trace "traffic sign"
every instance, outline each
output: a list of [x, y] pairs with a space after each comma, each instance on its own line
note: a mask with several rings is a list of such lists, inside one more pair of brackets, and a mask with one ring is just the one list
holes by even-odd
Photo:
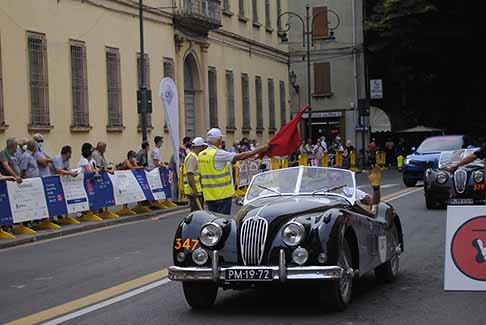
[[446, 248], [445, 275], [445, 290], [482, 291], [486, 291], [486, 206], [449, 206], [447, 213]]

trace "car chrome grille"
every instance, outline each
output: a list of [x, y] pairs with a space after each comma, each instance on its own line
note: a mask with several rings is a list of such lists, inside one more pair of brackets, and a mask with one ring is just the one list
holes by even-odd
[[462, 169], [458, 169], [454, 174], [454, 182], [456, 191], [460, 194], [463, 194], [465, 191], [467, 183], [467, 171], [466, 171]]
[[240, 242], [242, 258], [245, 266], [249, 266], [260, 265], [262, 260], [265, 246], [268, 229], [268, 222], [264, 219], [260, 217], [256, 217], [254, 218], [250, 218], [243, 222], [241, 229], [240, 236]]

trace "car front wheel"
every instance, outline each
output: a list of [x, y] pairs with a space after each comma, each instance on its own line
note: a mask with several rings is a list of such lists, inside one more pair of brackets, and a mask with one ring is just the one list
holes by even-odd
[[217, 296], [218, 287], [213, 283], [201, 283], [183, 282], [182, 284], [185, 298], [188, 304], [194, 309], [207, 309], [211, 307], [214, 303]]
[[338, 253], [337, 264], [344, 269], [343, 276], [340, 280], [327, 281], [320, 289], [320, 298], [322, 305], [336, 311], [344, 311], [350, 302], [352, 293], [353, 282], [352, 261], [352, 251], [347, 239], [344, 238]]

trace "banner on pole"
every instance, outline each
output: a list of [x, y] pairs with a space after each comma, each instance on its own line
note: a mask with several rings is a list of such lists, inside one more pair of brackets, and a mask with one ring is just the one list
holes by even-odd
[[159, 95], [161, 99], [165, 112], [166, 121], [169, 134], [173, 148], [174, 155], [174, 159], [178, 170], [180, 165], [179, 158], [179, 143], [180, 139], [179, 132], [179, 105], [177, 88], [175, 82], [170, 78], [163, 78], [160, 84]]

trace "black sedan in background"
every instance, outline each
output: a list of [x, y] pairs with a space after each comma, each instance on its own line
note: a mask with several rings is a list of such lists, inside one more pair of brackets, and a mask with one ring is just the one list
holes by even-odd
[[429, 168], [426, 172], [424, 182], [425, 201], [427, 209], [443, 208], [447, 205], [466, 205], [485, 204], [486, 188], [484, 173], [485, 169], [483, 161], [478, 159], [469, 164], [458, 169], [454, 173], [450, 173], [447, 169], [449, 166], [461, 160], [465, 157], [473, 153], [477, 149], [462, 149], [454, 151], [450, 151], [442, 153], [437, 168]]

